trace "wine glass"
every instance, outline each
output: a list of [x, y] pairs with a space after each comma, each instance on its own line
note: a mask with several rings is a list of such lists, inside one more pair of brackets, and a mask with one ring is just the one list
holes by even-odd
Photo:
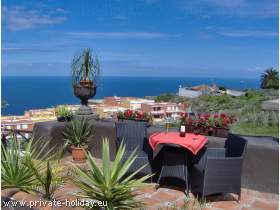
[[166, 117], [165, 120], [165, 133], [167, 133], [170, 125], [169, 126], [170, 122], [170, 121], [169, 117]]

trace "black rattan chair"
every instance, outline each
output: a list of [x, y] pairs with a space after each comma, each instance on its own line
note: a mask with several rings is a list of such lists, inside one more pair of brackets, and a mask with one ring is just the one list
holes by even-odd
[[206, 196], [211, 194], [224, 193], [234, 193], [238, 194], [238, 200], [240, 200], [241, 192], [241, 179], [242, 169], [243, 157], [247, 143], [247, 140], [237, 135], [229, 134], [228, 138], [225, 144], [225, 148], [208, 148], [201, 151], [193, 160], [194, 164], [191, 173], [191, 189], [194, 194], [199, 193], [203, 199]]
[[124, 156], [124, 161], [128, 158], [131, 153], [131, 152], [135, 150], [135, 148], [138, 148], [136, 153], [137, 157], [133, 164], [132, 164], [128, 170], [128, 173], [132, 173], [134, 172], [144, 165], [147, 164], [147, 166], [142, 169], [139, 173], [139, 175], [153, 174], [152, 173], [152, 161], [153, 155], [152, 150], [149, 145], [148, 143], [147, 134], [147, 123], [145, 122], [133, 122], [126, 121], [122, 122], [117, 122], [116, 125], [116, 137], [117, 135], [116, 143], [117, 149], [122, 141], [123, 141], [126, 146], [126, 152]]

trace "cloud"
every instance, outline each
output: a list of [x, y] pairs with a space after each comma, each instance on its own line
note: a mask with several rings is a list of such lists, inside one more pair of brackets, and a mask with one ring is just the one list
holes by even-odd
[[168, 35], [164, 33], [154, 32], [69, 32], [68, 34], [73, 37], [76, 38], [98, 39], [149, 39], [164, 38], [168, 37]]
[[2, 47], [1, 51], [3, 52], [1, 53], [12, 54], [17, 54], [34, 53], [47, 53], [53, 52], [57, 51], [52, 49], [36, 48], [25, 48], [9, 47]]
[[193, 0], [186, 0], [179, 3], [179, 7], [184, 9], [190, 14], [209, 17], [214, 16], [234, 17], [243, 18], [267, 18], [278, 17], [278, 0], [251, 0], [253, 1], [247, 0], [199, 0], [201, 1]]
[[278, 32], [268, 31], [252, 31], [246, 30], [244, 31], [218, 31], [218, 35], [219, 34], [223, 36], [231, 37], [236, 38], [240, 38], [244, 37], [244, 38], [248, 37], [259, 38], [277, 38], [278, 36]]
[[51, 25], [58, 24], [63, 22], [68, 19], [65, 15], [66, 11], [61, 9], [62, 8], [57, 8], [53, 10], [44, 11], [40, 9], [31, 9], [20, 6], [16, 6], [10, 7], [3, 6], [2, 10], [3, 18], [4, 23], [5, 23], [10, 30], [15, 31], [29, 29], [45, 25]]

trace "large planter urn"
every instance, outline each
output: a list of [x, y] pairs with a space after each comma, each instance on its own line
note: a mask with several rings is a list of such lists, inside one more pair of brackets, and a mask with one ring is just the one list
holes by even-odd
[[89, 99], [94, 97], [96, 93], [96, 85], [84, 86], [80, 84], [78, 85], [74, 85], [73, 87], [74, 91], [74, 95], [80, 99], [81, 101], [81, 105], [77, 111], [75, 115], [87, 117], [88, 116], [97, 116], [97, 115], [93, 113], [92, 109], [88, 106], [88, 101]]

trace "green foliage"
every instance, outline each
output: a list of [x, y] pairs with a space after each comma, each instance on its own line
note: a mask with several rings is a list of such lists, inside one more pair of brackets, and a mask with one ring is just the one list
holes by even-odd
[[5, 147], [2, 142], [1, 147], [1, 187], [2, 189], [11, 188], [18, 188], [18, 189], [23, 191], [27, 191], [31, 190], [30, 186], [32, 186], [36, 181], [36, 180], [32, 171], [26, 164], [26, 153], [22, 153], [20, 150], [20, 146], [16, 139], [14, 138], [13, 138], [9, 140], [11, 142], [9, 146], [10, 147]]
[[260, 92], [263, 94], [264, 100], [268, 100], [277, 99], [279, 98], [279, 90], [271, 89], [262, 89]]
[[201, 96], [197, 98], [188, 101], [191, 104], [192, 110], [201, 113], [223, 113], [221, 112], [233, 113], [231, 112], [237, 113], [241, 112], [244, 110], [252, 110], [252, 106], [255, 110], [256, 108], [260, 108], [261, 101], [264, 99], [263, 94], [259, 91], [252, 90], [248, 90], [245, 96], [234, 97], [227, 95], [229, 94], [224, 94], [220, 96], [210, 96], [212, 95]]
[[33, 188], [33, 191], [44, 196], [42, 197], [49, 200], [53, 199], [53, 196], [56, 190], [59, 186], [60, 185], [64, 183], [66, 179], [62, 176], [61, 177], [62, 172], [62, 168], [57, 165], [56, 162], [52, 162], [52, 167], [50, 164], [50, 160], [44, 161], [34, 161], [33, 159], [33, 161], [29, 163], [29, 166], [33, 172], [35, 176], [37, 181]]
[[[5, 147], [2, 142], [1, 149], [2, 147], [1, 160], [1, 189], [12, 188], [17, 188], [20, 190], [30, 192], [39, 192], [46, 198], [50, 198], [53, 193], [55, 188], [53, 186], [54, 180], [58, 180], [57, 176], [53, 175], [49, 176], [51, 174], [51, 169], [49, 165], [49, 161], [57, 160], [61, 155], [59, 152], [53, 152], [53, 148], [48, 148], [49, 141], [47, 141], [43, 144], [39, 141], [35, 142], [32, 137], [22, 151], [19, 144], [15, 138], [10, 140], [9, 147]], [[42, 187], [49, 191], [37, 191]], [[43, 174], [45, 171], [47, 174], [46, 179]], [[47, 185], [49, 189], [54, 189], [51, 191], [45, 188]], [[48, 180], [44, 183], [41, 181], [45, 179]], [[63, 148], [57, 151], [61, 152]]]
[[84, 49], [82, 53], [74, 58], [71, 65], [72, 69], [72, 81], [73, 85], [79, 84], [81, 80], [92, 81], [96, 81], [96, 80], [99, 75], [100, 71], [100, 67], [98, 58], [92, 54], [90, 49]]
[[260, 135], [267, 136], [271, 136], [279, 138], [279, 127], [277, 126], [260, 126], [249, 123], [241, 122], [236, 124], [231, 127], [231, 132], [234, 133], [244, 135], [256, 135], [256, 136]]
[[102, 158], [103, 166], [100, 170], [97, 165], [91, 154], [87, 154], [88, 164], [88, 169], [82, 169], [76, 166], [75, 165], [73, 170], [74, 178], [74, 182], [80, 189], [82, 191], [79, 195], [81, 198], [92, 199], [99, 201], [106, 201], [108, 205], [104, 208], [108, 210], [119, 209], [129, 209], [139, 207], [143, 204], [135, 200], [136, 194], [132, 192], [134, 188], [142, 187], [146, 185], [144, 181], [151, 177], [151, 175], [145, 176], [139, 179], [134, 179], [134, 176], [140, 172], [145, 166], [142, 167], [132, 174], [128, 176], [125, 176], [129, 168], [136, 159], [135, 150], [124, 162], [123, 158], [125, 154], [125, 145], [122, 143], [119, 148], [116, 155], [115, 159], [111, 164], [110, 159], [110, 155], [109, 144], [108, 139], [103, 140], [102, 153]]
[[[222, 113], [233, 114], [238, 116], [238, 122], [233, 126], [233, 130], [239, 131], [244, 135], [243, 130], [247, 132], [247, 134], [251, 133], [252, 134], [256, 133], [260, 135], [275, 135], [275, 130], [279, 131], [278, 130], [278, 125], [279, 121], [277, 113], [269, 112], [271, 113], [262, 112], [261, 103], [265, 100], [277, 99], [279, 97], [279, 93], [278, 89], [272, 89], [252, 90], [248, 89], [246, 94], [242, 96], [234, 97], [224, 94], [220, 96], [207, 95], [201, 96], [197, 98], [192, 99], [188, 99], [180, 97], [174, 95], [174, 98], [170, 97], [170, 101], [175, 102], [182, 102], [186, 103], [190, 105], [193, 112], [204, 113]], [[240, 125], [245, 126], [244, 128], [240, 128]], [[256, 127], [260, 126], [261, 128]], [[268, 132], [272, 132], [271, 134]], [[256, 131], [255, 133], [254, 128]]]
[[162, 94], [156, 97], [155, 101], [158, 102], [172, 102], [176, 97], [176, 95], [174, 94], [169, 93], [166, 93]]
[[271, 111], [249, 111], [251, 112], [243, 113], [239, 116], [239, 121], [242, 122], [249, 123], [256, 126], [278, 126], [279, 122], [279, 120], [278, 113]]
[[73, 115], [73, 114], [72, 110], [65, 106], [57, 106], [55, 110], [57, 118], [58, 117], [72, 117]]
[[81, 147], [85, 146], [88, 140], [88, 138], [92, 136], [92, 129], [88, 122], [85, 118], [81, 119], [75, 119], [70, 122], [66, 124], [65, 132], [63, 133], [66, 141], [67, 141], [67, 144], [72, 145], [76, 147]]
[[279, 87], [279, 74], [278, 70], [272, 68], [268, 68], [270, 69], [265, 70], [261, 77], [261, 88], [264, 89], [278, 89]]

